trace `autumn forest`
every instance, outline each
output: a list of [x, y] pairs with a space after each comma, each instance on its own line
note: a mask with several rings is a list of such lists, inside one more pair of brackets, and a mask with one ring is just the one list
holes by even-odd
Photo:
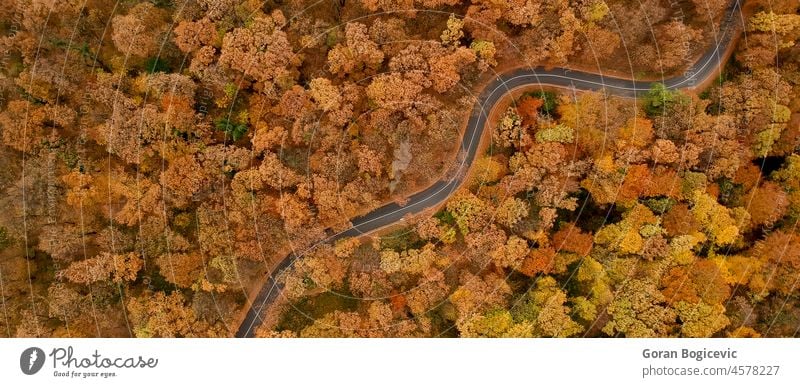
[[[258, 312], [257, 337], [800, 337], [800, 4], [795, 0], [745, 0], [735, 14], [737, 33], [713, 77], [691, 88], [671, 88], [657, 82], [638, 98], [538, 84], [509, 91], [490, 111], [476, 158], [463, 173], [453, 175], [465, 126], [483, 87], [502, 73], [523, 67], [566, 68], [625, 79], [658, 81], [683, 74], [717, 40], [730, 4], [729, 0], [63, 0], [5, 0], [0, 15], [0, 337], [233, 337], [268, 277], [279, 287], [279, 294]], [[326, 238], [351, 227], [351, 220], [388, 203], [407, 204], [409, 197], [441, 179], [460, 179], [461, 184], [445, 201], [373, 232], [332, 240]]]

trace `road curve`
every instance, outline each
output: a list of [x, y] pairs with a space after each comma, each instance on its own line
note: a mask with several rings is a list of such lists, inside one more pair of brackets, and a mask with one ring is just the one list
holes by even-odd
[[[318, 243], [328, 243], [342, 238], [358, 236], [398, 222], [406, 215], [415, 214], [444, 202], [459, 188], [465, 175], [465, 171], [469, 168], [476, 156], [483, 131], [486, 126], [489, 113], [502, 97], [517, 87], [544, 85], [570, 88], [583, 91], [601, 91], [623, 97], [636, 97], [647, 92], [656, 81], [640, 81], [618, 78], [563, 68], [546, 69], [541, 67], [512, 70], [498, 76], [481, 91], [473, 108], [464, 134], [461, 141], [460, 152], [464, 155], [452, 179], [437, 181], [424, 190], [410, 196], [405, 205], [390, 203], [361, 216], [351, 219], [352, 228], [327, 237]], [[727, 9], [720, 30], [715, 37], [715, 43], [690, 67], [681, 75], [659, 81], [669, 89], [690, 88], [709, 79], [721, 65], [727, 50], [738, 30], [741, 0], [733, 0]], [[262, 311], [276, 300], [283, 286], [276, 281], [277, 274], [289, 268], [298, 257], [291, 253], [277, 265], [261, 288], [236, 333], [235, 337], [253, 337], [256, 329], [260, 325]]]

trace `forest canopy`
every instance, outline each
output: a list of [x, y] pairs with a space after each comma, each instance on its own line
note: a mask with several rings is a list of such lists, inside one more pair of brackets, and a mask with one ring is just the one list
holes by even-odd
[[419, 191], [447, 174], [458, 155], [463, 127], [482, 85], [499, 73], [518, 67], [561, 66], [653, 80], [682, 72], [713, 42], [728, 2], [642, 0], [636, 7], [623, 0], [424, 0], [258, 1], [248, 0], [54, 1], [10, 0], [0, 10], [0, 142], [2, 205], [0, 220], [0, 335], [11, 337], [217, 337], [233, 336], [255, 288], [290, 251], [304, 253], [279, 279], [285, 295], [257, 334], [264, 337], [395, 337], [797, 336], [800, 317], [797, 283], [800, 267], [800, 114], [800, 18], [796, 1], [747, 1], [744, 34], [717, 78], [699, 90], [677, 91], [657, 85], [645, 97], [635, 101], [597, 92], [576, 92], [538, 87], [512, 94], [491, 114], [485, 144], [460, 188], [446, 203], [400, 226], [365, 238], [318, 244], [327, 234], [349, 228], [349, 219]]

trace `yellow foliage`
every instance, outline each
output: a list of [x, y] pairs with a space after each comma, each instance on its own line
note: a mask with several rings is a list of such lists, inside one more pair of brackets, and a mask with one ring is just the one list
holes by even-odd
[[496, 182], [508, 172], [504, 164], [497, 160], [495, 157], [484, 156], [477, 159], [473, 169], [472, 184], [477, 186], [478, 185]]
[[676, 264], [682, 265], [689, 264], [695, 260], [695, 256], [692, 250], [697, 244], [702, 242], [705, 238], [701, 239], [691, 235], [683, 235], [674, 238], [670, 243], [670, 248], [669, 255]]
[[652, 141], [653, 137], [653, 128], [652, 121], [646, 118], [636, 117], [627, 122], [627, 124], [618, 131], [617, 145], [620, 149], [625, 146], [634, 146], [632, 147], [642, 148], [649, 145]]
[[724, 315], [725, 310], [724, 306], [718, 304], [714, 305], [709, 305], [702, 302], [695, 304], [691, 304], [684, 301], [681, 301], [676, 304], [676, 312], [683, 322], [681, 329], [681, 334], [685, 337], [710, 337], [715, 333], [724, 328], [730, 323], [728, 317]]
[[607, 154], [600, 157], [600, 158], [595, 161], [595, 165], [600, 172], [608, 174], [614, 172], [616, 168], [614, 161], [611, 155]]
[[726, 274], [725, 278], [727, 283], [739, 285], [747, 285], [751, 280], [753, 274], [761, 271], [762, 264], [759, 260], [743, 256], [736, 255], [734, 256], [730, 256], [720, 260], [720, 266], [726, 269], [722, 272]]

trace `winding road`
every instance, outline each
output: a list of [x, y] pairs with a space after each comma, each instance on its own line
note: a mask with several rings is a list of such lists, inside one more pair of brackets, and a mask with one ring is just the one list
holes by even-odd
[[[510, 91], [519, 87], [544, 85], [568, 88], [584, 91], [601, 91], [618, 96], [635, 98], [647, 92], [655, 82], [661, 82], [669, 89], [691, 88], [702, 83], [714, 76], [724, 60], [725, 54], [735, 37], [740, 25], [740, 0], [733, 0], [727, 9], [714, 43], [696, 62], [679, 76], [657, 81], [641, 81], [610, 77], [599, 74], [561, 68], [546, 69], [542, 67], [518, 69], [499, 75], [482, 90], [472, 110], [460, 147], [460, 154], [464, 155], [453, 178], [440, 180], [423, 190], [409, 197], [405, 205], [390, 203], [361, 216], [351, 219], [352, 228], [327, 237], [318, 243], [329, 243], [341, 238], [360, 236], [400, 221], [407, 215], [415, 214], [444, 202], [459, 188], [478, 151], [481, 138], [492, 108]], [[262, 311], [274, 302], [282, 290], [282, 285], [276, 281], [277, 274], [290, 267], [297, 258], [296, 254], [290, 254], [275, 267], [256, 296], [236, 333], [236, 337], [253, 337], [256, 329], [261, 323]]]

